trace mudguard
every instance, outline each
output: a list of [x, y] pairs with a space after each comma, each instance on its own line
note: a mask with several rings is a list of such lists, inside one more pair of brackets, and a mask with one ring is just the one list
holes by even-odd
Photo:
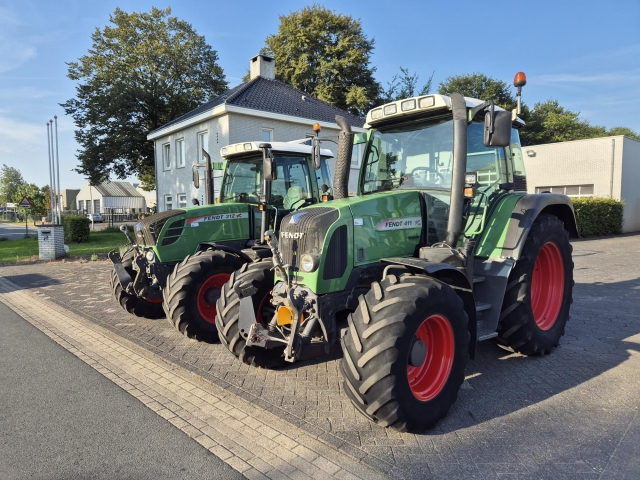
[[563, 222], [571, 238], [577, 238], [578, 234], [574, 211], [570, 198], [564, 195], [546, 193], [544, 194], [510, 194], [503, 196], [492, 210], [491, 217], [487, 219], [485, 228], [476, 244], [476, 257], [489, 258], [507, 258], [518, 259], [532, 225], [540, 214], [549, 214], [557, 216]]
[[570, 198], [565, 195], [545, 193], [543, 194], [531, 194], [523, 196], [517, 201], [507, 227], [502, 248], [502, 257], [518, 259], [535, 219], [541, 214], [551, 214], [562, 220], [571, 238], [578, 238], [578, 234], [574, 210]]

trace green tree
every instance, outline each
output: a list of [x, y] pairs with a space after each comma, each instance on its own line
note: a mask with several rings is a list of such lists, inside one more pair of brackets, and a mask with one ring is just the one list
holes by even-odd
[[380, 86], [372, 76], [376, 69], [369, 64], [374, 47], [374, 39], [369, 40], [363, 32], [360, 20], [355, 20], [350, 16], [337, 13], [319, 5], [313, 5], [280, 17], [280, 23], [277, 34], [270, 35], [265, 39], [267, 53], [275, 58], [276, 78], [319, 99], [356, 114], [361, 115], [374, 105], [379, 96]]
[[0, 204], [10, 203], [19, 201], [22, 197], [17, 194], [19, 187], [25, 183], [20, 171], [12, 167], [3, 164], [2, 168], [0, 170]]
[[620, 135], [624, 135], [630, 138], [640, 141], [640, 134], [635, 132], [632, 130], [628, 128], [624, 127], [614, 127], [607, 132], [607, 135], [612, 136]]
[[444, 81], [439, 84], [438, 93], [446, 95], [456, 92], [460, 93], [464, 96], [476, 98], [482, 100], [493, 100], [495, 104], [509, 111], [516, 107], [516, 100], [513, 95], [511, 87], [505, 82], [491, 78], [481, 73], [474, 73], [447, 77]]
[[42, 217], [47, 215], [47, 198], [48, 186], [41, 189], [36, 185], [24, 183], [18, 187], [17, 194], [21, 200], [22, 196], [27, 196], [31, 203], [31, 207], [26, 214], [31, 215], [35, 225], [38, 218]]
[[91, 50], [76, 62], [69, 63], [68, 77], [77, 82], [76, 97], [62, 104], [67, 114], [72, 116], [78, 129], [74, 134], [80, 146], [78, 172], [89, 178], [92, 184], [98, 184], [108, 179], [112, 173], [121, 179], [131, 175], [154, 178], [154, 159], [153, 144], [146, 139], [148, 133], [220, 94], [227, 86], [222, 68], [217, 65], [218, 55], [193, 28], [189, 23], [170, 16], [171, 8], [163, 10], [153, 8], [150, 13], [127, 13], [117, 8], [110, 18], [111, 25], [94, 31]]
[[607, 135], [606, 128], [599, 126], [592, 126], [587, 120], [580, 118], [579, 112], [573, 112], [559, 105], [558, 100], [548, 100], [544, 102], [535, 103], [533, 109], [526, 111], [523, 117], [527, 126], [521, 130], [521, 140], [523, 145], [528, 145], [559, 142], [591, 138], [599, 137]]
[[432, 73], [427, 82], [419, 90], [418, 85], [419, 75], [416, 73], [411, 74], [407, 68], [400, 67], [400, 74], [396, 74], [388, 84], [387, 89], [381, 92], [381, 101], [385, 103], [430, 93], [432, 87], [432, 83], [434, 72]]

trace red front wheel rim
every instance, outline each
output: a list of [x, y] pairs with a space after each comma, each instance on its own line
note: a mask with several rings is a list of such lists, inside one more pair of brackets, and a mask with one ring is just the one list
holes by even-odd
[[563, 259], [560, 249], [555, 242], [547, 242], [542, 247], [535, 262], [531, 284], [531, 303], [534, 319], [540, 330], [548, 330], [553, 327], [559, 315], [564, 294], [564, 284], [565, 276]]
[[415, 397], [421, 401], [429, 401], [436, 397], [443, 389], [450, 375], [454, 359], [455, 347], [453, 331], [448, 320], [443, 315], [432, 315], [422, 322], [415, 334], [416, 340], [421, 340], [426, 345], [426, 354], [424, 360], [420, 365], [414, 366], [408, 363], [407, 371], [410, 389]]
[[149, 303], [155, 304], [164, 302], [162, 298], [143, 298], [143, 300]]
[[204, 320], [215, 325], [215, 318], [217, 313], [215, 301], [220, 296], [220, 292], [223, 286], [230, 279], [230, 274], [224, 273], [219, 273], [208, 278], [202, 285], [198, 293], [197, 304], [198, 312]]

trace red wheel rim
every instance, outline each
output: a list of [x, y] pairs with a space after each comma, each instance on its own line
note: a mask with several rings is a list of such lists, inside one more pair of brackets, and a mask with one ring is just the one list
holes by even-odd
[[[272, 294], [270, 290], [263, 298], [260, 303], [258, 309], [256, 319], [263, 327], [268, 328], [268, 321], [270, 321], [275, 311], [270, 302]], [[264, 318], [263, 314], [267, 314], [271, 312], [271, 317], [267, 318]], [[265, 309], [269, 309], [269, 312], [265, 311]]]
[[[217, 312], [215, 302], [211, 303], [206, 298], [211, 298], [211, 294], [210, 290], [214, 289], [220, 291], [225, 283], [229, 280], [231, 274], [223, 273], [219, 273], [208, 278], [201, 287], [198, 293], [197, 305], [198, 311], [204, 320], [215, 325], [215, 318]], [[219, 294], [214, 297], [219, 298]]]
[[164, 299], [160, 298], [153, 299], [149, 298], [143, 298], [143, 300], [149, 303], [154, 303], [154, 304], [158, 303], [162, 303]]
[[531, 284], [531, 302], [533, 315], [536, 323], [541, 330], [548, 330], [555, 324], [561, 308], [564, 292], [564, 284], [565, 276], [563, 259], [558, 245], [553, 242], [546, 242], [538, 254], [535, 264]]
[[421, 401], [429, 401], [436, 397], [444, 387], [450, 375], [454, 358], [455, 348], [453, 331], [448, 320], [443, 315], [432, 315], [422, 322], [415, 334], [416, 339], [422, 340], [426, 347], [426, 354], [424, 362], [416, 367], [408, 363], [407, 370], [410, 389], [415, 397]]

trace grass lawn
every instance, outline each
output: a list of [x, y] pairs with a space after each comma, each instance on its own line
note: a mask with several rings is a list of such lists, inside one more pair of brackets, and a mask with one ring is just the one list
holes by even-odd
[[[91, 232], [89, 242], [77, 244], [71, 242], [67, 244], [69, 247], [69, 257], [97, 254], [100, 253], [105, 253], [118, 248], [127, 243], [126, 237], [121, 233], [113, 233]], [[37, 238], [22, 239], [5, 241], [0, 242], [0, 263], [15, 263], [21, 260], [37, 260], [39, 255]]]

